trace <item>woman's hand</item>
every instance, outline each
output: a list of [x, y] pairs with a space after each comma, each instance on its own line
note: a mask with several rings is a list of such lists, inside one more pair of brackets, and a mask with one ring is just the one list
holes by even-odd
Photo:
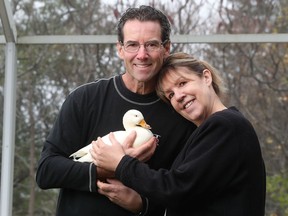
[[109, 171], [115, 171], [115, 170], [119, 163], [122, 158], [125, 154], [124, 150], [121, 144], [117, 141], [112, 133], [109, 134], [109, 139], [111, 140], [112, 144], [113, 145], [108, 145], [104, 143], [102, 139], [98, 137], [97, 141], [93, 141], [92, 144], [92, 148], [90, 152], [93, 159], [93, 161], [95, 165], [100, 167]]
[[100, 137], [95, 141], [92, 142], [92, 149], [90, 152], [92, 156], [94, 164], [97, 166], [110, 171], [115, 171], [120, 161], [125, 154], [129, 155], [136, 158], [141, 161], [145, 162], [151, 158], [156, 148], [158, 140], [156, 137], [153, 137], [145, 143], [140, 146], [136, 147], [137, 148], [132, 147], [134, 141], [136, 137], [136, 132], [132, 131], [127, 137], [124, 141], [123, 146], [117, 141], [112, 133], [109, 134], [109, 138], [112, 144], [113, 145], [108, 145], [104, 143]]

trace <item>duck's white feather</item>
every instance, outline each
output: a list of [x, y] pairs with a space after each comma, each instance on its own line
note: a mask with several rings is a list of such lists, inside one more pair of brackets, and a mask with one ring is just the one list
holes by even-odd
[[[133, 144], [133, 147], [136, 147], [148, 141], [153, 135], [151, 131], [149, 130], [151, 126], [147, 125], [141, 112], [133, 109], [126, 112], [123, 117], [123, 125], [125, 129], [125, 132], [124, 130], [118, 131], [114, 131], [113, 133], [117, 141], [122, 144], [127, 136], [129, 135], [132, 130], [136, 131], [136, 138]], [[74, 161], [85, 162], [92, 162], [92, 157], [90, 153], [90, 149], [92, 148], [92, 144], [89, 144], [69, 156], [73, 157]], [[109, 138], [109, 134], [106, 135], [102, 137], [102, 139], [106, 144], [111, 145], [110, 139]], [[143, 123], [146, 125], [142, 126], [139, 125]]]

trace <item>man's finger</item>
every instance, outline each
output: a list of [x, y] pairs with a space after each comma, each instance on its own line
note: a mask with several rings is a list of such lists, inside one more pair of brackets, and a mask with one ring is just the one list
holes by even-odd
[[157, 141], [155, 137], [153, 137], [149, 139], [145, 144], [146, 145], [142, 145], [138, 147], [137, 146], [138, 152], [137, 158], [141, 161], [145, 162], [149, 160], [152, 156], [154, 153], [157, 146]]

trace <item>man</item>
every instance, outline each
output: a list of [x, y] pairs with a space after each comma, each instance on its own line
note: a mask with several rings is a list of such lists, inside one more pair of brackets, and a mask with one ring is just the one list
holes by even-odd
[[128, 110], [133, 108], [142, 112], [146, 120], [152, 128], [153, 133], [159, 135], [159, 141], [155, 151], [155, 140], [152, 139], [139, 148], [126, 150], [129, 154], [147, 162], [153, 169], [169, 168], [187, 138], [196, 127], [180, 116], [167, 104], [161, 101], [157, 96], [155, 90], [157, 74], [161, 67], [164, 59], [170, 52], [170, 25], [166, 16], [160, 11], [149, 6], [142, 6], [138, 8], [131, 8], [126, 11], [118, 23], [118, 37], [117, 48], [119, 57], [123, 60], [126, 70], [124, 74], [106, 79], [102, 79], [81, 86], [69, 94], [62, 106], [58, 117], [53, 128], [45, 141], [37, 172], [36, 181], [42, 189], [60, 188], [57, 210], [57, 216], [71, 216], [75, 215], [96, 216], [109, 215], [126, 216], [141, 212], [141, 215], [163, 215], [163, 207], [154, 208], [153, 203], [118, 182], [110, 181], [111, 185], [117, 197], [111, 197], [107, 191], [97, 192], [96, 181], [110, 176], [98, 168], [92, 163], [82, 163], [73, 161], [69, 155], [100, 137], [112, 131], [123, 129], [122, 116]]

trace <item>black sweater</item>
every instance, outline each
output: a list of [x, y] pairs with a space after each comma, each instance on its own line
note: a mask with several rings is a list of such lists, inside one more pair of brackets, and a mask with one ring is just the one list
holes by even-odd
[[[103, 79], [90, 83], [84, 85], [72, 91], [63, 104], [57, 119], [49, 135], [44, 143], [44, 147], [39, 161], [36, 178], [37, 183], [42, 189], [61, 188], [58, 201], [57, 212], [57, 216], [71, 216], [76, 215], [95, 216], [114, 215], [121, 216], [134, 215], [114, 204], [105, 197], [97, 192], [96, 183], [97, 176], [95, 164], [75, 162], [68, 156], [72, 153], [95, 140], [98, 136], [102, 136], [112, 131], [123, 130], [122, 119], [124, 113], [130, 109], [137, 109], [142, 112], [146, 121], [152, 128], [152, 132], [160, 136], [159, 145], [154, 155], [148, 163], [150, 167], [155, 169], [164, 168], [168, 169], [191, 133], [196, 127], [178, 114], [168, 105], [161, 101], [157, 96], [155, 92], [147, 95], [140, 95], [129, 91], [125, 86], [120, 75], [109, 79]], [[147, 215], [160, 215], [164, 208], [158, 207], [154, 209], [150, 208], [151, 214]]]
[[149, 199], [162, 204], [167, 207], [167, 216], [263, 216], [265, 209], [265, 169], [257, 136], [252, 126], [235, 107], [211, 115], [191, 136], [183, 149], [174, 162], [171, 169], [161, 169], [157, 171], [151, 169], [146, 165], [128, 156], [124, 156], [117, 168], [116, 175], [123, 183], [148, 197]]

